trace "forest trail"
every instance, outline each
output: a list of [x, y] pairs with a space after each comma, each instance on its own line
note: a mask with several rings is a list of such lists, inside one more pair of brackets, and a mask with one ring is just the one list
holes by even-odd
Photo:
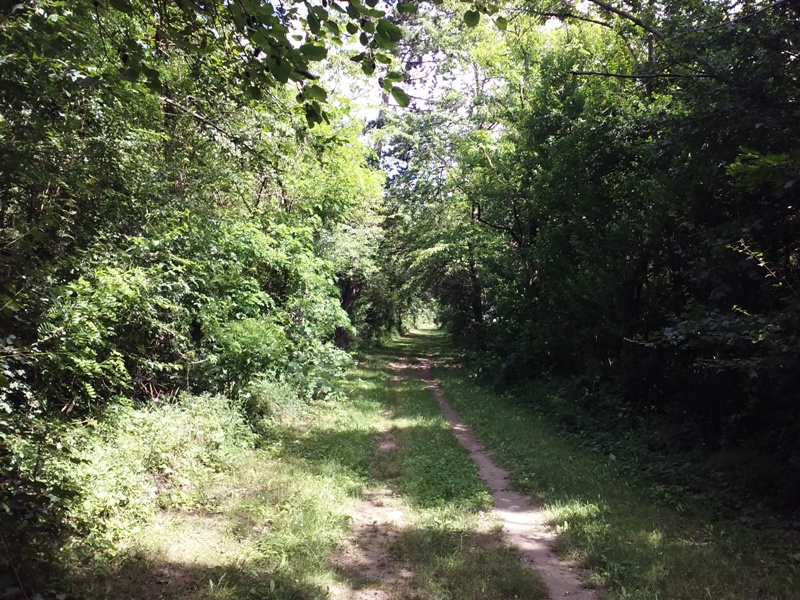
[[[561, 600], [565, 598], [595, 600], [601, 593], [610, 600], [691, 600], [704, 596], [732, 600], [744, 597], [783, 600], [799, 598], [791, 572], [763, 575], [751, 563], [783, 547], [764, 544], [765, 537], [742, 538], [743, 530], [719, 529], [720, 541], [713, 539], [718, 524], [668, 513], [648, 500], [642, 483], [621, 476], [610, 459], [597, 453], [586, 453], [558, 435], [515, 397], [498, 395], [474, 382], [461, 367], [461, 357], [444, 334], [420, 330], [364, 355], [340, 384], [343, 394], [296, 406], [276, 405], [273, 419], [263, 424], [257, 446], [234, 447], [227, 468], [165, 483], [151, 510], [125, 529], [122, 520], [113, 555], [90, 557], [71, 571], [65, 598], [185, 600]], [[127, 452], [141, 435], [141, 413], [128, 439], [116, 434], [112, 441]], [[735, 561], [729, 557], [729, 538], [748, 550]], [[591, 572], [560, 562], [553, 550], [579, 565], [592, 565]], [[169, 424], [162, 409], [148, 417]], [[209, 399], [190, 408], [210, 410]], [[21, 598], [20, 594], [0, 591], [0, 597]]]
[[434, 395], [444, 416], [451, 425], [453, 434], [469, 454], [478, 469], [479, 476], [490, 490], [495, 512], [503, 524], [503, 537], [506, 543], [520, 550], [523, 563], [535, 571], [547, 588], [551, 599], [567, 597], [582, 600], [595, 600], [599, 597], [596, 592], [584, 586], [578, 572], [558, 558], [551, 548], [555, 535], [551, 528], [546, 525], [544, 513], [529, 497], [510, 489], [509, 473], [493, 461], [488, 451], [476, 437], [469, 425], [464, 422], [448, 402], [433, 375], [433, 360], [430, 355], [421, 359], [420, 372], [423, 380]]
[[[502, 541], [508, 546], [518, 550], [522, 564], [531, 569], [546, 587], [549, 599], [572, 598], [580, 600], [597, 600], [597, 593], [583, 585], [578, 572], [558, 558], [551, 548], [555, 536], [540, 508], [528, 496], [511, 490], [508, 471], [497, 465], [469, 427], [449, 404], [433, 375], [433, 357], [429, 355], [418, 359], [418, 364], [411, 368], [403, 357], [390, 363], [389, 389], [396, 387], [405, 377], [419, 378], [432, 393], [454, 436], [467, 452], [477, 468], [479, 478], [483, 481], [491, 494], [493, 509], [491, 513], [502, 526]], [[348, 510], [354, 526], [347, 542], [331, 559], [332, 565], [352, 583], [335, 587], [331, 592], [332, 600], [388, 600], [392, 597], [391, 588], [401, 586], [403, 581], [413, 577], [413, 573], [392, 555], [390, 548], [397, 540], [403, 527], [408, 527], [409, 516], [391, 486], [369, 488]], [[397, 440], [390, 430], [379, 434], [376, 445], [376, 463], [397, 451]], [[395, 416], [387, 406], [387, 418], [390, 422]]]
[[[388, 474], [385, 464], [397, 461], [397, 454], [403, 452], [404, 441], [394, 428], [402, 428], [402, 416], [393, 410], [391, 394], [404, 395], [403, 381], [432, 391], [444, 418], [443, 427], [450, 430], [458, 442], [469, 454], [491, 495], [494, 508], [485, 512], [485, 521], [492, 523], [493, 532], [477, 544], [487, 548], [504, 546], [515, 549], [507, 559], [515, 560], [533, 571], [534, 576], [546, 585], [537, 584], [529, 595], [512, 597], [541, 600], [567, 597], [585, 600], [594, 600], [596, 596], [585, 589], [575, 573], [554, 556], [549, 547], [553, 537], [545, 525], [540, 511], [524, 496], [508, 489], [508, 474], [494, 463], [487, 452], [447, 402], [432, 375], [432, 357], [402, 355], [388, 364], [387, 403], [385, 416], [390, 428], [377, 436], [373, 464], [374, 475], [381, 481]], [[330, 563], [345, 579], [331, 589], [331, 600], [387, 600], [406, 597], [411, 590], [406, 587], [417, 575], [407, 562], [397, 556], [393, 548], [412, 525], [414, 509], [408, 505], [402, 491], [391, 484], [367, 488], [348, 510], [352, 523], [351, 533], [346, 543], [330, 558]], [[473, 531], [473, 541], [481, 535], [478, 531]], [[430, 404], [430, 395], [423, 393], [426, 402]], [[402, 405], [405, 399], [399, 396], [398, 401]]]

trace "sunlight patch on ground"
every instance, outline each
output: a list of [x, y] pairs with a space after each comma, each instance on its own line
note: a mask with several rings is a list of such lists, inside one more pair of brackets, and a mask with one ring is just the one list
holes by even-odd
[[568, 528], [569, 522], [578, 520], [585, 522], [596, 520], [601, 516], [602, 510], [596, 503], [575, 499], [563, 502], [551, 502], [546, 505], [544, 509], [544, 515], [548, 523], [557, 527]]
[[243, 562], [252, 557], [254, 550], [246, 540], [236, 538], [230, 522], [220, 515], [199, 515], [184, 513], [159, 513], [145, 531], [136, 549], [141, 552], [167, 562], [174, 563], [202, 565], [211, 567], [235, 562]]

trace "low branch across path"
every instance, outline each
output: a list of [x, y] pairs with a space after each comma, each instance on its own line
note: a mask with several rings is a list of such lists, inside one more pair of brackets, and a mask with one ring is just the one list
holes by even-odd
[[477, 467], [480, 478], [484, 481], [491, 493], [495, 512], [503, 524], [505, 541], [520, 550], [523, 562], [536, 572], [549, 590], [549, 598], [554, 600], [566, 597], [581, 600], [597, 600], [598, 596], [596, 592], [584, 586], [577, 572], [560, 560], [550, 548], [555, 535], [546, 524], [542, 510], [527, 496], [509, 489], [509, 473], [495, 463], [485, 448], [446, 400], [432, 374], [432, 357], [421, 358], [421, 370], [422, 378], [434, 395], [444, 416], [450, 423], [454, 435], [469, 453]]

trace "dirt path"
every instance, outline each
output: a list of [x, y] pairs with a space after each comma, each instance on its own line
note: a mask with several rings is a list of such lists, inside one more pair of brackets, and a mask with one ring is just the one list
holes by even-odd
[[501, 519], [504, 529], [504, 538], [508, 544], [518, 548], [522, 555], [522, 560], [538, 574], [549, 590], [549, 598], [554, 600], [566, 597], [581, 600], [598, 600], [597, 592], [584, 587], [578, 573], [559, 559], [551, 549], [555, 535], [546, 524], [541, 508], [532, 502], [529, 497], [509, 489], [509, 473], [494, 462], [486, 449], [475, 436], [471, 429], [448, 403], [433, 376], [431, 357], [421, 360], [421, 376], [437, 400], [444, 416], [451, 424], [452, 430], [457, 439], [468, 451], [478, 469], [479, 475], [491, 492], [496, 515]]
[[[351, 582], [349, 586], [342, 585], [330, 590], [332, 600], [388, 600], [393, 596], [386, 590], [401, 580], [410, 578], [413, 574], [393, 560], [389, 552], [389, 547], [407, 524], [407, 514], [389, 487], [367, 489], [359, 500], [355, 501], [348, 511], [353, 523], [352, 533], [344, 547], [331, 558], [332, 565]], [[397, 446], [396, 440], [391, 431], [384, 431], [377, 440], [375, 462], [379, 462], [395, 451]], [[389, 365], [391, 372], [390, 385], [400, 381], [407, 366], [404, 362], [394, 362]], [[387, 419], [391, 421], [391, 414], [387, 413]]]

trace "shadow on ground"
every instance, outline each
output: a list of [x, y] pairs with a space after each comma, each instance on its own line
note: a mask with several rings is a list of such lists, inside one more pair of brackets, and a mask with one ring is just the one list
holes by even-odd
[[316, 585], [299, 581], [289, 570], [265, 572], [262, 566], [239, 561], [218, 566], [212, 566], [160, 560], [149, 555], [133, 554], [120, 562], [100, 585], [86, 588], [78, 597], [114, 600], [250, 600], [307, 600], [326, 597], [326, 590]]
[[[359, 532], [358, 539], [364, 539], [380, 535], [388, 546], [389, 557], [381, 553], [361, 554], [336, 569], [340, 576], [351, 581], [354, 590], [390, 589], [390, 596], [397, 600], [431, 598], [452, 598], [462, 600], [503, 600], [511, 598], [541, 599], [546, 597], [546, 590], [527, 568], [523, 567], [516, 552], [502, 545], [499, 532], [480, 532], [434, 525], [418, 527], [403, 527], [383, 526], [373, 531]], [[374, 577], [365, 577], [363, 573], [371, 573]], [[354, 562], [357, 568], [350, 568]]]

